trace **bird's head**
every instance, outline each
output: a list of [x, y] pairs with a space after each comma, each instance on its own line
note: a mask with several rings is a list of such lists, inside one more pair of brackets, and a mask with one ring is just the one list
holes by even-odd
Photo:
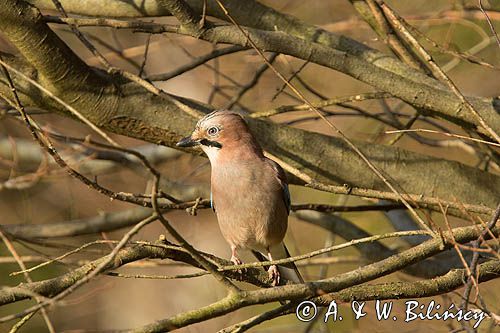
[[234, 112], [226, 110], [218, 110], [206, 115], [200, 119], [191, 135], [180, 140], [176, 145], [179, 147], [187, 147], [200, 146], [212, 162], [221, 152], [232, 153], [243, 153], [247, 154], [254, 153], [261, 155], [262, 151], [256, 140], [252, 135], [244, 119], [238, 114]]

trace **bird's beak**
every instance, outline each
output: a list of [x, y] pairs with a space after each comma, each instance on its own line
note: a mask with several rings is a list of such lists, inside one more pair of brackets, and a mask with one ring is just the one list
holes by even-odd
[[199, 141], [197, 140], [192, 140], [194, 139], [190, 136], [183, 138], [178, 142], [176, 144], [177, 147], [183, 147], [181, 148], [191, 147], [199, 145]]

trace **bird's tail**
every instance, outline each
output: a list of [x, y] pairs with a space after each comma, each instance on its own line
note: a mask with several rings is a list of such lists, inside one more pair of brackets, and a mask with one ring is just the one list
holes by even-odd
[[[277, 266], [281, 276], [288, 280], [292, 281], [295, 283], [304, 283], [304, 281], [294, 262], [287, 263], [278, 265]], [[275, 260], [289, 258], [290, 254], [288, 250], [282, 241], [281, 243], [270, 248], [271, 255], [274, 261]], [[253, 253], [259, 261], [266, 261], [268, 260], [265, 256], [258, 252], [252, 251]]]

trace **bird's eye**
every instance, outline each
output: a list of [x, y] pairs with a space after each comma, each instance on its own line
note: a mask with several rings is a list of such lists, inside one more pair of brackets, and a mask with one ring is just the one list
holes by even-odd
[[207, 131], [207, 132], [210, 136], [214, 136], [219, 132], [219, 128], [214, 126], [215, 127], [210, 127]]

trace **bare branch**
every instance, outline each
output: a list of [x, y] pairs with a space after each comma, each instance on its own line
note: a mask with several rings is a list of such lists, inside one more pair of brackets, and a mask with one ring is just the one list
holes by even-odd
[[[132, 330], [136, 333], [145, 333], [167, 331], [173, 328], [179, 328], [208, 319], [217, 317], [241, 308], [256, 304], [263, 304], [274, 301], [286, 299], [292, 300], [305, 299], [327, 293], [337, 292], [398, 270], [441, 251], [452, 247], [450, 243], [443, 244], [440, 239], [433, 239], [413, 248], [375, 263], [321, 281], [283, 286], [262, 290], [248, 291], [243, 295], [228, 296], [208, 306], [187, 312]], [[472, 240], [480, 234], [478, 230], [472, 227], [454, 229], [453, 235], [456, 241], [462, 243]], [[498, 270], [499, 265], [496, 261], [492, 263]], [[452, 235], [445, 233], [447, 239]], [[464, 282], [460, 280], [460, 286]], [[498, 233], [498, 228], [494, 229]]]

